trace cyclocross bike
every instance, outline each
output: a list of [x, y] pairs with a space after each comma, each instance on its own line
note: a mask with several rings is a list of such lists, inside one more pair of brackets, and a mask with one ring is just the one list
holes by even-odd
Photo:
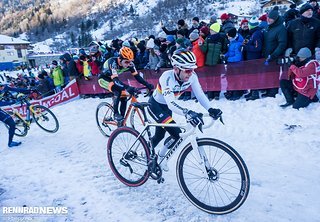
[[[178, 150], [183, 142], [187, 141], [177, 160], [176, 169], [176, 174], [179, 186], [186, 197], [193, 205], [206, 212], [212, 214], [226, 214], [234, 211], [240, 207], [245, 201], [249, 192], [250, 182], [249, 173], [245, 163], [236, 150], [229, 145], [219, 140], [212, 138], [197, 138], [196, 133], [210, 127], [214, 121], [211, 117], [207, 119], [206, 124], [202, 126], [194, 127], [189, 123], [184, 125], [178, 124], [167, 124], [149, 123], [146, 115], [145, 108], [149, 103], [133, 103], [132, 105], [141, 110], [144, 118], [145, 126], [144, 130], [140, 133], [133, 128], [125, 127], [121, 127], [115, 130], [111, 135], [108, 142], [107, 149], [108, 162], [115, 176], [124, 184], [131, 187], [136, 187], [145, 183], [150, 177], [159, 183], [163, 182], [161, 164], [163, 160], [168, 161], [176, 150]], [[151, 144], [151, 136], [150, 127], [180, 127], [183, 131], [180, 135], [180, 139], [169, 149], [166, 155], [162, 160], [158, 159], [155, 149]], [[209, 117], [207, 113], [204, 117]]]
[[[98, 127], [100, 131], [104, 136], [109, 137], [114, 130], [120, 126], [126, 126], [128, 121], [130, 122], [131, 127], [137, 129], [138, 131], [143, 128], [145, 124], [143, 118], [142, 111], [137, 108], [132, 106], [132, 104], [138, 102], [137, 98], [139, 93], [142, 92], [140, 91], [147, 88], [145, 87], [141, 87], [143, 88], [137, 88], [135, 93], [133, 94], [135, 95], [128, 95], [126, 100], [129, 101], [130, 99], [130, 104], [128, 108], [124, 117], [124, 120], [120, 122], [120, 123], [115, 120], [114, 119], [114, 110], [113, 105], [107, 102], [102, 102], [97, 106], [96, 113], [96, 120]], [[149, 91], [149, 93], [145, 95], [145, 97], [149, 95], [150, 93]]]
[[25, 104], [26, 106], [26, 115], [25, 119], [18, 111], [19, 110], [14, 109], [7, 111], [6, 111], [14, 120], [16, 124], [15, 135], [22, 137], [27, 135], [29, 129], [32, 122], [35, 122], [39, 127], [45, 131], [50, 133], [54, 133], [58, 131], [59, 127], [59, 123], [56, 117], [52, 111], [48, 108], [44, 106], [36, 104], [34, 104], [34, 105], [30, 103], [29, 95], [25, 95], [18, 97], [17, 100], [21, 105], [21, 106]]

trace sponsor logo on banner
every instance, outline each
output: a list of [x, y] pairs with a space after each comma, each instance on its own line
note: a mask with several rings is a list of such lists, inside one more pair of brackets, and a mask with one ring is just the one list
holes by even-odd
[[[48, 108], [71, 101], [72, 100], [79, 98], [79, 92], [76, 80], [73, 80], [61, 91], [60, 92], [48, 97], [46, 97], [40, 100], [33, 100], [32, 99], [31, 104], [39, 104], [44, 106]], [[7, 110], [7, 111], [15, 109], [16, 110], [23, 116], [26, 116], [26, 107], [24, 104], [23, 106], [17, 105], [11, 105], [13, 106], [8, 106], [3, 108], [3, 110]]]

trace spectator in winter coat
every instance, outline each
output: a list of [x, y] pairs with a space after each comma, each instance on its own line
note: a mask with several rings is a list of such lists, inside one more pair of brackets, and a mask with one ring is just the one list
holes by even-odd
[[[245, 39], [243, 43], [243, 55], [246, 60], [249, 60], [258, 59], [262, 58], [263, 40], [263, 34], [260, 28], [259, 27], [259, 22], [258, 18], [254, 16], [250, 20], [248, 25], [249, 25], [250, 34], [250, 38], [249, 39]], [[259, 91], [257, 90], [252, 90], [249, 94], [245, 96], [247, 100], [254, 100], [259, 99]]]
[[[218, 64], [220, 61], [220, 56], [221, 54], [226, 52], [227, 51], [227, 47], [226, 40], [223, 34], [219, 33], [220, 31], [220, 26], [218, 23], [214, 23], [214, 24], [210, 26], [210, 35], [205, 39], [204, 44], [200, 46], [200, 47], [202, 51], [206, 56], [206, 60], [205, 64], [209, 66], [213, 66]], [[210, 101], [214, 97], [217, 101], [219, 98], [220, 91], [215, 91], [217, 92], [208, 92], [208, 97]]]
[[138, 70], [140, 69], [144, 69], [144, 67], [148, 64], [149, 58], [149, 53], [146, 49], [146, 47], [141, 41], [137, 46], [138, 51], [135, 57], [134, 62], [135, 65]]
[[64, 55], [62, 55], [58, 58], [60, 59], [60, 64], [62, 71], [62, 72], [64, 79], [64, 85], [63, 87], [69, 83], [70, 79], [69, 75], [67, 62], [64, 57]]
[[[269, 12], [267, 20], [268, 24], [268, 26], [264, 32], [264, 56], [266, 59], [266, 64], [267, 64], [271, 61], [273, 61], [277, 60], [281, 55], [282, 57], [287, 46], [287, 32], [283, 24], [283, 19], [279, 15], [279, 14], [278, 10], [273, 10]], [[267, 89], [265, 94], [262, 94], [262, 97], [275, 97], [275, 96], [278, 92], [278, 88], [273, 88], [271, 89]]]
[[313, 8], [313, 17], [319, 19], [320, 19], [320, 14], [319, 5], [317, 1], [318, 0], [310, 0], [309, 2], [310, 4]]
[[[296, 109], [307, 107], [311, 102], [315, 102], [319, 101], [318, 96], [317, 98], [316, 94], [318, 90], [318, 85], [315, 79], [320, 73], [315, 71], [320, 68], [319, 62], [315, 60], [311, 60], [312, 55], [310, 50], [306, 47], [300, 49], [297, 55], [297, 59], [294, 64], [290, 66], [288, 73], [289, 80], [284, 79], [280, 80], [280, 86], [286, 100], [286, 104], [280, 106], [284, 108], [292, 105]], [[298, 95], [295, 100], [294, 95], [296, 91]]]
[[38, 74], [38, 79], [39, 79], [37, 87], [37, 91], [41, 94], [42, 97], [50, 96], [50, 95], [54, 94], [54, 87], [52, 87], [50, 82], [48, 78], [51, 78], [46, 75], [43, 74], [47, 72], [43, 70], [43, 71]]
[[192, 26], [189, 30], [189, 36], [191, 32], [192, 33], [195, 29], [196, 30], [199, 32], [200, 28], [202, 27], [199, 22], [199, 18], [198, 17], [194, 17], [192, 20]]
[[233, 23], [230, 19], [230, 16], [226, 13], [225, 13], [221, 15], [220, 18], [222, 23], [221, 32], [227, 33], [230, 29], [235, 27]]
[[283, 17], [284, 17], [285, 25], [287, 27], [289, 22], [292, 20], [293, 20], [299, 17], [300, 16], [299, 12], [296, 8], [296, 4], [294, 3], [290, 5], [290, 9], [286, 11]]
[[210, 18], [210, 20], [208, 24], [207, 25], [207, 26], [209, 29], [211, 25], [215, 23], [217, 23], [217, 16], [216, 15], [212, 15]]
[[192, 52], [195, 54], [196, 58], [196, 64], [198, 68], [203, 67], [205, 64], [205, 55], [203, 51], [201, 50], [200, 46], [204, 43], [204, 39], [198, 34], [197, 30], [196, 30], [191, 33], [190, 32], [189, 38], [192, 44]]
[[249, 37], [249, 31], [248, 22], [250, 22], [246, 19], [243, 19], [240, 24], [240, 28], [238, 30], [238, 34], [240, 34], [245, 40], [248, 35]]
[[183, 19], [180, 19], [177, 23], [177, 29], [171, 30], [172, 31], [167, 30], [163, 23], [161, 21], [161, 27], [164, 32], [168, 35], [176, 35], [178, 30], [181, 30], [183, 34], [184, 37], [188, 37], [189, 33], [188, 26]]
[[79, 73], [76, 67], [76, 63], [75, 62], [69, 53], [65, 53], [63, 56], [64, 61], [66, 61], [68, 73], [68, 75], [70, 79], [71, 80], [77, 78], [79, 75]]
[[[148, 52], [149, 56], [148, 63], [145, 68], [146, 69], [150, 69], [155, 70], [157, 67], [157, 65], [160, 61], [160, 59], [158, 55], [159, 54], [160, 54], [158, 47], [156, 46], [155, 46], [154, 39], [152, 38], [150, 38], [147, 43], [146, 45], [146, 49], [149, 53]], [[158, 51], [158, 53], [157, 55], [156, 50]], [[157, 47], [157, 49], [156, 49], [154, 48]]]
[[[231, 28], [227, 33], [227, 37], [230, 43], [229, 44], [228, 50], [227, 53], [224, 54], [225, 60], [229, 63], [239, 62], [243, 60], [242, 55], [241, 49], [242, 45], [244, 39], [243, 38], [239, 33], [238, 35], [236, 28]], [[240, 99], [243, 94], [243, 90], [235, 90], [233, 91], [228, 91], [225, 93], [225, 97], [229, 100], [236, 100]]]
[[102, 66], [103, 65], [101, 61], [101, 54], [97, 47], [94, 47], [90, 48], [90, 53], [88, 61], [89, 67], [90, 65], [91, 74], [96, 76], [100, 74]]
[[58, 64], [56, 60], [53, 60], [52, 63], [51, 68], [52, 66], [52, 77], [54, 82], [55, 90], [56, 92], [60, 92], [62, 88], [62, 87], [64, 84], [64, 80], [61, 68]]
[[320, 47], [320, 22], [316, 18], [312, 17], [313, 13], [313, 7], [308, 3], [301, 6], [300, 11], [301, 17], [296, 19], [289, 23], [287, 30], [288, 32], [288, 48], [292, 48], [292, 54], [296, 55], [301, 48], [308, 47], [311, 51], [313, 55], [316, 47]]

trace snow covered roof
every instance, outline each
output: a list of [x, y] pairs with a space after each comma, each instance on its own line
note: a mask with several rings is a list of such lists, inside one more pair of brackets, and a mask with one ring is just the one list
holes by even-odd
[[30, 44], [30, 42], [23, 40], [15, 38], [9, 36], [3, 35], [0, 34], [0, 45], [3, 44], [1, 45], [6, 44]]

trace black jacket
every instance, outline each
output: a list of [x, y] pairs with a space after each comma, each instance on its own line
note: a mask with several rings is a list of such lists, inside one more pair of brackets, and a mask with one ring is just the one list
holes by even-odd
[[283, 21], [281, 17], [277, 17], [279, 18], [272, 24], [267, 27], [264, 32], [264, 57], [267, 58], [269, 54], [271, 56], [271, 60], [276, 60], [279, 56], [283, 55], [286, 49], [287, 45], [287, 31], [283, 25]]
[[288, 26], [287, 31], [288, 29], [288, 47], [293, 49], [293, 54], [297, 54], [300, 49], [304, 47], [308, 47], [312, 52], [313, 55], [316, 47], [320, 47], [320, 22], [318, 19], [311, 17], [313, 18], [307, 18], [302, 16], [299, 18], [291, 21]]

